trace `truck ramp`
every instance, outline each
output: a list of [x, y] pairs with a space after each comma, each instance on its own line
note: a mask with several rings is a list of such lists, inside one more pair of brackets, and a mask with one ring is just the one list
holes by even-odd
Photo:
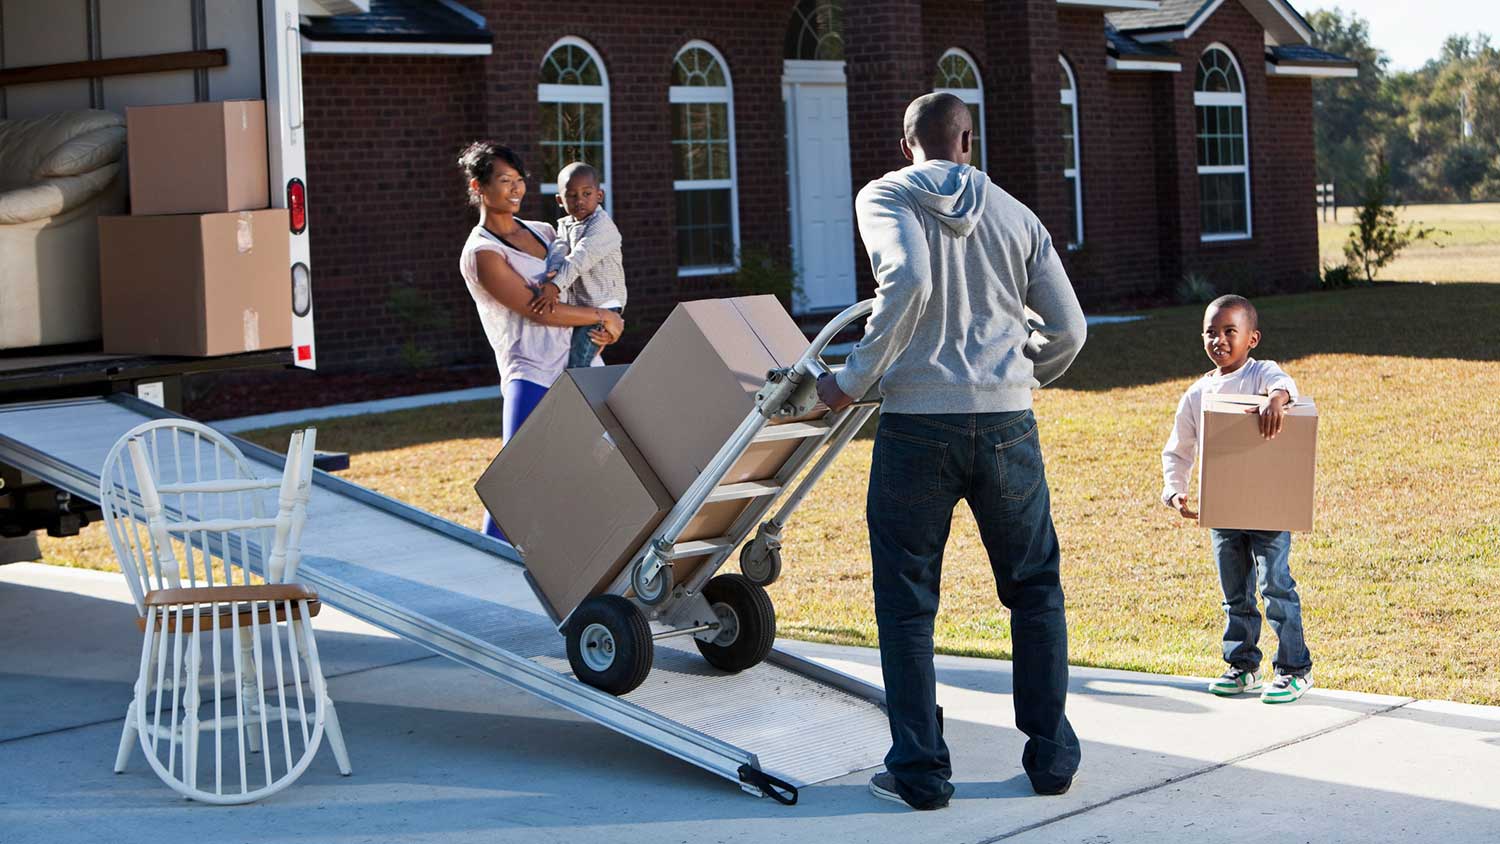
[[[762, 664], [736, 675], [726, 674], [706, 664], [688, 639], [658, 641], [654, 668], [643, 686], [618, 699], [572, 677], [563, 639], [527, 585], [517, 555], [509, 545], [326, 473], [317, 471], [298, 578], [316, 588], [323, 600], [343, 611], [736, 783], [752, 794], [795, 800], [797, 788], [879, 765], [889, 740], [882, 689], [778, 649]], [[11, 465], [86, 500], [97, 501], [100, 469], [109, 450], [124, 433], [143, 422], [174, 415], [126, 394], [109, 397], [27, 403], [0, 408], [0, 463]], [[259, 473], [279, 476], [284, 457], [248, 443], [236, 441]]]

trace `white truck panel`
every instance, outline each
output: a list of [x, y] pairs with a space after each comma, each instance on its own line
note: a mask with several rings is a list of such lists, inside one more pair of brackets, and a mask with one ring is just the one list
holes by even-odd
[[227, 67], [210, 69], [209, 74], [209, 100], [259, 99], [263, 96], [260, 63], [256, 60], [261, 49], [259, 26], [255, 5], [244, 0], [205, 0], [206, 46], [210, 48], [224, 48], [228, 51], [229, 63]]
[[[16, 67], [85, 60], [89, 59], [87, 9], [84, 3], [17, 2], [8, 0], [3, 3], [3, 24], [0, 28], [0, 37], [3, 41], [3, 67]], [[90, 108], [90, 86], [87, 80], [66, 81], [5, 88], [5, 115], [11, 118], [34, 117], [61, 110]]]
[[[99, 30], [100, 58], [104, 59], [193, 50], [192, 7], [190, 0], [136, 0], [130, 3], [101, 3], [99, 7]], [[103, 108], [123, 114], [127, 106], [159, 105], [192, 102], [196, 98], [192, 71], [103, 78]]]

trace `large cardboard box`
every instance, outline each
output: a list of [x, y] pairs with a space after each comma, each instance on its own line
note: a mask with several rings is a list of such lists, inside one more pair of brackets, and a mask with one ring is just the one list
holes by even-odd
[[291, 289], [288, 215], [284, 208], [221, 214], [148, 216], [105, 216], [100, 218], [100, 273], [103, 349], [106, 353], [211, 356], [291, 346]]
[[[506, 536], [522, 555], [530, 584], [555, 622], [564, 618], [586, 598], [604, 591], [629, 562], [674, 505], [674, 500], [608, 407], [605, 398], [627, 372], [626, 365], [566, 370], [474, 485], [477, 493]], [[708, 504], [685, 529], [679, 542], [723, 536], [745, 506], [741, 501]], [[674, 573], [679, 584], [688, 578], [707, 560], [702, 557], [673, 561]]]
[[[610, 394], [607, 403], [674, 498], [681, 497], [753, 408], [755, 394], [764, 384], [769, 370], [792, 365], [806, 350], [810, 343], [774, 295], [685, 302], [675, 308]], [[755, 445], [730, 469], [723, 484], [771, 478], [803, 441], [784, 440]]]
[[136, 215], [221, 212], [263, 209], [269, 207], [268, 159], [265, 104], [261, 99], [224, 101], [126, 108], [131, 210]]
[[475, 490], [508, 539], [522, 555], [533, 588], [555, 620], [563, 619], [584, 599], [605, 589], [671, 508], [673, 500], [606, 406], [606, 396], [628, 367], [616, 366], [568, 370], [561, 376], [476, 483]]
[[1245, 412], [1249, 408], [1259, 408], [1267, 397], [1223, 394], [1204, 396], [1201, 425], [1199, 523], [1201, 527], [1283, 531], [1311, 531], [1313, 524], [1318, 412], [1311, 398], [1301, 397], [1287, 409], [1282, 431], [1272, 440], [1260, 435], [1258, 415]]

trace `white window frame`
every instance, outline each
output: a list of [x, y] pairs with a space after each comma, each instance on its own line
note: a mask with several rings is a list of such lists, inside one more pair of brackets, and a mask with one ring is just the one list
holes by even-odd
[[[1253, 238], [1253, 209], [1250, 174], [1250, 130], [1246, 95], [1247, 79], [1234, 52], [1221, 42], [1215, 42], [1204, 49], [1199, 58], [1199, 64], [1194, 66], [1194, 159], [1201, 190], [1201, 177], [1208, 175], [1242, 174], [1245, 188], [1245, 232], [1237, 232], [1210, 234], [1202, 232], [1202, 216], [1200, 211], [1200, 242], [1221, 242], [1249, 240]], [[1210, 106], [1239, 108], [1243, 133], [1244, 165], [1205, 166], [1198, 163], [1197, 125], [1199, 125], [1197, 108]], [[1236, 93], [1198, 91], [1196, 75], [1204, 57], [1216, 50], [1226, 55], [1238, 77], [1240, 91]]]
[[987, 158], [988, 136], [985, 130], [984, 84], [978, 64], [970, 54], [960, 48], [954, 47], [945, 51], [939, 58], [938, 67], [948, 56], [957, 56], [967, 63], [972, 71], [976, 82], [977, 88], [935, 88], [932, 93], [945, 93], [954, 95], [968, 105], [977, 105], [980, 124], [981, 138], [979, 161], [979, 168], [987, 171]]
[[1078, 249], [1084, 244], [1084, 208], [1083, 204], [1080, 129], [1077, 79], [1068, 61], [1060, 54], [1058, 58], [1069, 87], [1065, 89], [1060, 88], [1060, 104], [1069, 106], [1071, 113], [1073, 154], [1074, 168], [1064, 168], [1063, 174], [1066, 179], [1071, 179], [1073, 183], [1075, 216], [1071, 241], [1068, 245], [1068, 249]]
[[701, 103], [722, 103], [726, 105], [730, 178], [726, 180], [673, 180], [674, 193], [687, 190], [729, 189], [731, 232], [734, 256], [730, 264], [686, 267], [678, 266], [676, 274], [680, 277], [716, 275], [737, 272], [740, 267], [740, 225], [738, 207], [738, 193], [736, 131], [733, 97], [733, 82], [728, 63], [720, 52], [711, 43], [697, 39], [686, 42], [674, 55], [672, 68], [684, 53], [693, 49], [701, 49], [710, 54], [719, 65], [726, 81], [723, 87], [678, 86], [674, 85], [669, 87], [669, 101], [670, 105]]
[[[587, 52], [598, 68], [601, 84], [597, 86], [547, 83], [537, 83], [537, 103], [568, 103], [601, 104], [603, 116], [602, 132], [606, 181], [600, 182], [600, 188], [605, 191], [604, 205], [608, 213], [613, 213], [612, 195], [608, 188], [608, 177], [613, 175], [609, 81], [606, 67], [599, 52], [588, 42], [576, 36], [565, 36], [552, 44], [543, 54], [539, 70], [554, 52], [565, 46], [574, 46]], [[542, 175], [540, 179], [542, 196], [547, 197], [557, 197], [556, 173]]]

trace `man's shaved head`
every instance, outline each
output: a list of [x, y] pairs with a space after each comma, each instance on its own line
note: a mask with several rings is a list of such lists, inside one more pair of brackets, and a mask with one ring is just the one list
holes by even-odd
[[957, 96], [946, 93], [933, 93], [919, 97], [910, 103], [905, 113], [903, 124], [904, 137], [908, 146], [921, 149], [929, 155], [940, 154], [958, 147], [962, 134], [973, 131], [971, 116], [967, 106]]

